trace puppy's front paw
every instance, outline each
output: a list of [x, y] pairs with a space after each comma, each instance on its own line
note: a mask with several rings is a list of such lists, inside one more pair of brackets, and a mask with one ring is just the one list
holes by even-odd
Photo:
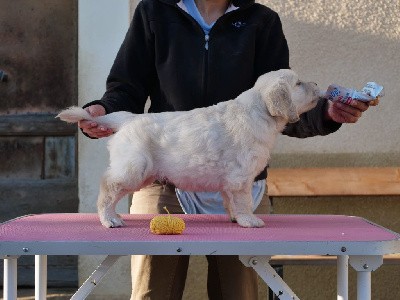
[[255, 227], [264, 227], [265, 225], [265, 223], [259, 218], [254, 215], [246, 214], [239, 214], [238, 216], [237, 214], [236, 220], [239, 225], [243, 227], [250, 227], [248, 228]]
[[125, 223], [119, 216], [115, 215], [114, 217], [105, 217], [100, 216], [100, 220], [103, 226], [107, 228], [115, 228], [122, 227], [126, 225]]

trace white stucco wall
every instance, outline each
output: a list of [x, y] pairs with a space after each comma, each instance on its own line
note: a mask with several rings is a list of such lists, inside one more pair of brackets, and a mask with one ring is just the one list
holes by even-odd
[[[280, 137], [273, 156], [288, 155], [294, 157], [304, 154], [314, 156], [334, 154], [344, 157], [348, 154], [369, 155], [379, 160], [375, 164], [385, 164], [381, 158], [386, 157], [389, 162], [399, 162], [400, 124], [398, 117], [400, 110], [400, 71], [400, 10], [398, 1], [374, 1], [370, 0], [350, 1], [323, 1], [319, 0], [285, 1], [262, 1], [280, 14], [291, 52], [291, 65], [303, 78], [317, 82], [322, 89], [326, 89], [331, 82], [350, 87], [360, 88], [368, 81], [375, 81], [385, 86], [386, 95], [378, 106], [370, 109], [356, 125], [343, 125], [339, 132], [326, 137], [318, 137], [302, 140], [285, 137]], [[105, 80], [129, 23], [129, 0], [79, 0], [79, 104], [83, 105], [89, 101], [100, 98], [105, 91]], [[108, 156], [106, 149], [106, 139], [98, 140], [90, 140], [79, 134], [79, 192], [81, 212], [96, 212], [96, 201], [100, 176], [106, 167]], [[125, 256], [112, 272], [89, 299], [127, 299], [130, 291], [129, 272], [129, 260]], [[190, 271], [185, 294], [185, 299], [205, 299], [205, 285], [204, 278]], [[79, 271], [82, 282], [93, 270], [100, 257], [80, 257]], [[129, 211], [125, 201], [118, 207], [121, 212]], [[203, 266], [198, 264], [193, 267], [200, 271]]]
[[[105, 91], [105, 87], [106, 79], [118, 50], [125, 36], [129, 23], [130, 16], [129, 7], [129, 0], [118, 0], [117, 3], [107, 0], [83, 0], [79, 2], [79, 11], [78, 68], [79, 72], [78, 79], [78, 89], [79, 105], [83, 105], [91, 101], [96, 100], [101, 98]], [[96, 201], [98, 189], [98, 180], [105, 169], [108, 161], [108, 153], [106, 147], [108, 138], [96, 140], [91, 140], [80, 134], [79, 135], [79, 156], [80, 194], [81, 198], [80, 205], [80, 210], [83, 212], [93, 211], [96, 207]]]
[[[104, 93], [106, 79], [117, 52], [122, 42], [129, 24], [130, 16], [130, 0], [119, 0], [115, 1], [105, 0], [80, 0], [78, 18], [79, 29], [78, 50], [78, 89], [79, 105], [81, 106], [92, 100], [100, 99]], [[108, 153], [106, 147], [108, 139], [92, 140], [87, 138], [80, 133], [78, 141], [79, 179], [79, 186], [80, 212], [97, 212], [96, 204], [100, 178], [108, 163]], [[123, 257], [113, 268], [99, 287], [97, 287], [91, 299], [121, 299], [121, 295], [128, 295], [130, 290], [129, 279], [129, 257]], [[81, 283], [91, 274], [103, 258], [98, 256], [80, 256], [79, 261], [79, 279]], [[129, 211], [126, 199], [118, 205], [118, 211], [125, 213]]]
[[379, 153], [392, 152], [399, 153], [400, 145], [400, 123], [397, 116], [400, 111], [400, 6], [399, 1], [375, 1], [371, 0], [353, 1], [323, 1], [319, 0], [301, 1], [266, 1], [262, 1], [280, 14], [287, 39], [289, 44], [291, 56], [291, 67], [302, 76], [318, 83], [321, 89], [326, 89], [332, 82], [348, 87], [361, 89], [367, 81], [375, 81], [384, 86], [386, 95], [381, 101], [380, 105], [367, 111], [359, 122], [355, 125], [345, 125], [336, 133], [326, 137], [318, 137], [302, 140], [281, 137], [274, 153]]

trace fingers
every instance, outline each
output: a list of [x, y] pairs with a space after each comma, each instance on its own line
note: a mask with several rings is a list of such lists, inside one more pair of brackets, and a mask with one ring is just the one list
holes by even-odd
[[96, 138], [100, 138], [109, 136], [113, 134], [113, 133], [112, 129], [104, 127], [105, 126], [99, 126], [96, 122], [83, 120], [78, 123], [78, 125], [82, 130], [85, 133], [91, 137]]
[[334, 102], [332, 106], [332, 119], [340, 123], [354, 123], [358, 121], [362, 114], [362, 111], [349, 105], [338, 102]]
[[[112, 129], [103, 126], [99, 126], [97, 122], [87, 120], [83, 120], [78, 122], [78, 126], [81, 128], [84, 133], [91, 137], [96, 138], [100, 138], [107, 137], [113, 134], [113, 133]], [[85, 108], [89, 113], [91, 115], [95, 117], [98, 116], [105, 115], [106, 112], [103, 106], [99, 105], [93, 105], [86, 108]]]
[[94, 117], [101, 116], [106, 114], [105, 108], [101, 105], [97, 104], [94, 105], [88, 106], [88, 107], [84, 109], [87, 110], [90, 115]]
[[107, 137], [113, 134], [113, 133], [112, 129], [100, 127], [99, 126], [99, 130], [98, 127], [95, 129], [90, 131], [90, 133], [88, 133], [89, 136], [99, 138]]
[[352, 100], [349, 104], [345, 104], [340, 102], [334, 102], [329, 104], [328, 110], [328, 114], [331, 119], [337, 122], [342, 123], [355, 123], [359, 120], [363, 113], [369, 108], [369, 104], [365, 102], [354, 100]]
[[369, 107], [369, 103], [367, 102], [357, 100], [353, 100], [350, 102], [350, 106], [362, 112], [365, 112]]
[[355, 99], [351, 100], [349, 103], [345, 104], [338, 101], [333, 102], [328, 100], [328, 107], [327, 105], [326, 115], [325, 115], [328, 120], [332, 120], [339, 123], [356, 123], [361, 117], [364, 112], [369, 109], [370, 106], [375, 106], [379, 104], [379, 97], [375, 98], [377, 99], [367, 102]]
[[92, 128], [97, 126], [97, 124], [96, 123], [92, 121], [83, 120], [78, 122], [78, 125], [84, 132], [91, 129]]
[[379, 97], [377, 97], [377, 98], [373, 100], [368, 102], [369, 106], [377, 106], [378, 105], [380, 101]]

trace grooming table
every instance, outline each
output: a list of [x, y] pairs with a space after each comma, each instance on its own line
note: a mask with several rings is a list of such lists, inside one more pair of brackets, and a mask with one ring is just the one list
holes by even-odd
[[149, 225], [152, 215], [122, 215], [128, 226], [121, 228], [106, 229], [100, 224], [97, 214], [46, 214], [25, 216], [0, 224], [0, 254], [4, 259], [4, 299], [16, 299], [17, 291], [17, 258], [22, 255], [35, 255], [35, 295], [36, 299], [46, 299], [47, 265], [47, 255], [107, 255], [107, 257], [71, 299], [84, 299], [100, 281], [108, 270], [120, 256], [141, 254], [160, 255], [238, 255], [243, 264], [254, 269], [280, 299], [299, 299], [269, 264], [269, 260], [272, 255], [330, 255], [338, 257], [338, 299], [348, 299], [348, 262], [357, 272], [357, 289], [358, 299], [371, 299], [371, 273], [381, 265], [385, 254], [400, 253], [400, 235], [359, 217], [335, 215], [261, 215], [267, 226], [263, 228], [242, 228], [229, 221], [228, 215], [179, 215], [185, 220], [186, 229], [182, 235], [154, 235], [149, 232]]

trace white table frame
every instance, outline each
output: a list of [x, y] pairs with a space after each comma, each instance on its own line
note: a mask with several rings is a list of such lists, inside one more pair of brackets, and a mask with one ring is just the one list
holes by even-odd
[[[299, 299], [297, 296], [283, 280], [269, 263], [271, 256], [252, 256], [240, 255], [239, 258], [244, 265], [248, 267], [252, 267], [257, 273], [268, 285], [273, 292], [281, 299], [288, 300]], [[359, 256], [350, 256], [350, 263], [357, 272], [357, 299], [362, 300], [371, 299], [371, 273], [381, 266], [383, 259], [381, 255], [361, 255]], [[103, 261], [73, 296], [71, 299], [76, 300], [85, 299], [102, 280], [108, 271], [122, 255], [109, 255]], [[12, 256], [4, 257], [4, 299], [9, 300], [16, 299], [17, 287], [17, 261], [18, 257]], [[35, 255], [35, 300], [45, 300], [47, 295], [47, 255]], [[337, 300], [348, 300], [348, 262], [349, 256], [345, 255], [340, 255], [337, 261]]]
[[159, 243], [148, 241], [92, 241], [88, 242], [82, 241], [59, 242], [55, 241], [34, 241], [0, 242], [0, 254], [4, 260], [4, 300], [13, 300], [17, 298], [17, 258], [22, 255], [35, 255], [35, 300], [45, 300], [47, 292], [47, 255], [108, 255], [105, 259], [79, 289], [71, 299], [76, 300], [85, 299], [100, 282], [107, 272], [121, 256], [141, 254], [158, 255], [238, 255], [243, 264], [254, 269], [280, 299], [290, 300], [299, 299], [291, 289], [275, 271], [269, 262], [272, 255], [330, 255], [337, 256], [337, 300], [348, 300], [348, 267], [349, 263], [357, 272], [357, 300], [371, 300], [371, 273], [381, 266], [383, 262], [383, 255], [387, 254], [400, 253], [400, 235], [380, 226], [367, 221], [371, 225], [376, 226], [387, 232], [393, 233], [397, 238], [387, 241], [371, 241], [365, 242], [347, 241], [333, 242], [281, 241], [256, 241], [252, 242], [216, 241], [171, 241]]

